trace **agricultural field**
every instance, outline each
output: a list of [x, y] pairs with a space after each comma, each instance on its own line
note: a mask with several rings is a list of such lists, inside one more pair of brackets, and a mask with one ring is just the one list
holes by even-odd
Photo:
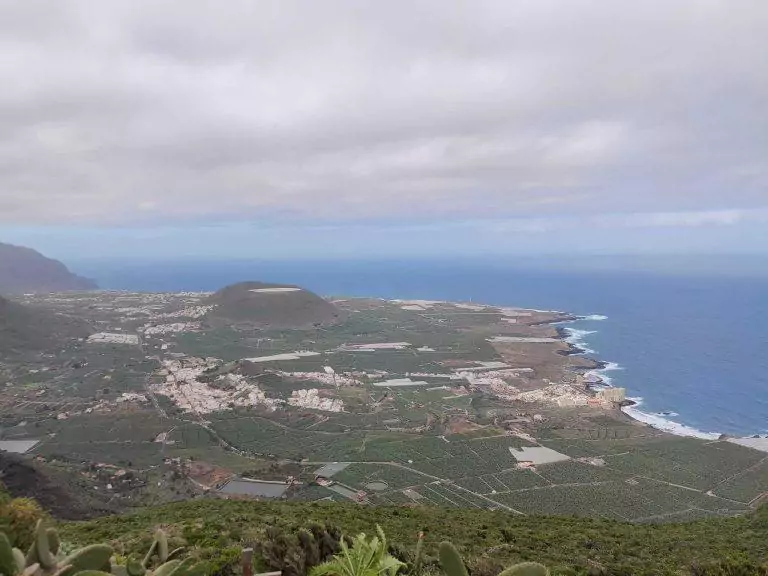
[[606, 456], [607, 465], [614, 469], [704, 490], [712, 489], [719, 483], [763, 460], [766, 455], [758, 451], [725, 442], [703, 442], [695, 439], [681, 438], [673, 438], [656, 441], [627, 453]]
[[714, 493], [720, 497], [732, 499], [740, 502], [749, 503], [760, 497], [765, 491], [766, 484], [768, 484], [768, 460], [762, 460], [757, 465], [729, 478], [713, 489]]
[[596, 484], [551, 486], [525, 491], [517, 491], [493, 496], [493, 499], [524, 513], [568, 514], [609, 518], [628, 521], [650, 521], [662, 519], [667, 515], [675, 515], [679, 513], [693, 511], [702, 516], [713, 515], [732, 515], [745, 511], [746, 507], [730, 501], [648, 480], [636, 479], [629, 481], [609, 481]]
[[[0, 440], [37, 440], [29, 455], [80, 474], [93, 469], [125, 470], [145, 481], [135, 493], [125, 492], [125, 499], [137, 503], [187, 497], [217, 497], [220, 482], [234, 476], [293, 482], [286, 493], [288, 499], [350, 501], [363, 505], [411, 505], [497, 509], [524, 514], [553, 513], [653, 522], [739, 514], [754, 507], [768, 491], [768, 454], [726, 442], [674, 437], [629, 419], [614, 404], [598, 402], [582, 375], [598, 364], [574, 351], [551, 323], [572, 320], [568, 314], [495, 308], [474, 304], [364, 299], [333, 299], [337, 320], [293, 326], [208, 323], [206, 314], [213, 308], [207, 294], [137, 294], [96, 292], [26, 297], [25, 303], [86, 320], [106, 341], [73, 340], [54, 350], [0, 360]], [[517, 450], [538, 447], [553, 450], [560, 462], [526, 462]], [[329, 462], [349, 464], [319, 485], [314, 473]]]

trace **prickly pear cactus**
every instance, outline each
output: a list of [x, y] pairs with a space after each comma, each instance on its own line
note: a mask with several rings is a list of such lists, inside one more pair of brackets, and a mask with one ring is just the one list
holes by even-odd
[[[157, 556], [159, 564], [164, 564], [178, 557], [184, 548], [177, 548], [170, 552], [169, 551], [167, 536], [163, 530], [158, 529], [155, 533], [154, 539], [150, 548], [141, 564], [145, 570], [151, 565], [153, 556]], [[130, 576], [144, 576], [135, 572], [136, 568], [134, 566], [134, 572], [128, 569]]]
[[78, 550], [69, 555], [59, 563], [63, 566], [71, 566], [74, 573], [78, 573], [86, 571], [109, 571], [111, 567], [110, 564], [110, 559], [113, 554], [113, 550], [110, 546], [102, 544], [94, 544]]
[[25, 566], [23, 555], [21, 565], [19, 567], [18, 556], [19, 551], [11, 546], [10, 541], [4, 533], [0, 533], [0, 573], [4, 576], [14, 576], [20, 572]]
[[549, 576], [550, 572], [544, 565], [534, 562], [523, 562], [507, 568], [498, 575], [501, 576]]
[[36, 527], [34, 540], [26, 555], [16, 549], [11, 549], [14, 571], [8, 563], [8, 547], [4, 546], [8, 542], [4, 535], [0, 535], [0, 573], [4, 576], [74, 576], [85, 571], [110, 571], [110, 559], [113, 553], [112, 548], [106, 545], [93, 545], [78, 550], [62, 559], [57, 556], [60, 548], [60, 540], [58, 534], [54, 528], [46, 528], [40, 520]]
[[150, 551], [145, 559], [148, 564], [155, 555], [162, 563], [153, 571], [148, 571], [143, 563], [130, 557], [125, 565], [112, 565], [113, 549], [106, 544], [94, 544], [77, 550], [62, 559], [58, 554], [60, 546], [59, 536], [54, 528], [46, 528], [40, 521], [36, 528], [34, 541], [26, 555], [19, 550], [12, 547], [6, 535], [0, 532], [0, 576], [207, 576], [207, 565], [190, 558], [184, 560], [174, 559], [181, 554], [181, 547], [169, 552], [167, 537], [161, 530], [157, 532]]
[[419, 575], [422, 569], [423, 556], [423, 552], [424, 532], [420, 531], [418, 535], [416, 548], [415, 553], [414, 565], [413, 570], [414, 574]]
[[468, 576], [467, 570], [458, 552], [452, 543], [445, 541], [439, 545], [439, 561], [441, 567], [447, 576]]
[[[142, 561], [129, 558], [125, 565], [114, 565], [111, 570], [111, 576], [207, 576], [207, 566], [190, 558], [183, 560], [177, 559], [183, 551], [182, 547], [169, 551], [167, 535], [161, 530], [157, 530], [149, 550]], [[159, 565], [153, 570], [148, 570], [156, 557]]]

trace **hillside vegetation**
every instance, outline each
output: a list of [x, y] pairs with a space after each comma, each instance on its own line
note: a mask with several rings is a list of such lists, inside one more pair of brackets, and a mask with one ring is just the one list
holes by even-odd
[[311, 292], [293, 285], [273, 284], [252, 281], [243, 282], [225, 287], [214, 294], [205, 303], [214, 306], [213, 310], [206, 315], [206, 321], [212, 325], [244, 324], [251, 326], [279, 328], [297, 328], [337, 322], [342, 316], [341, 311], [331, 303]]
[[51, 349], [60, 347], [72, 338], [78, 338], [86, 336], [92, 332], [88, 325], [80, 319], [70, 317], [47, 310], [23, 305], [0, 296], [0, 358], [25, 351]]
[[78, 545], [101, 541], [111, 542], [124, 553], [138, 553], [147, 546], [148, 535], [157, 527], [163, 527], [171, 536], [197, 548], [200, 557], [210, 560], [220, 574], [236, 570], [241, 545], [263, 542], [268, 527], [271, 540], [277, 532], [284, 537], [283, 545], [295, 539], [299, 529], [310, 525], [330, 523], [351, 537], [360, 532], [374, 533], [376, 524], [384, 528], [395, 555], [407, 561], [412, 560], [419, 532], [424, 531], [425, 570], [437, 573], [436, 548], [443, 539], [453, 541], [466, 560], [472, 576], [494, 576], [512, 562], [535, 560], [548, 565], [555, 574], [766, 574], [761, 566], [768, 560], [768, 510], [764, 507], [749, 516], [667, 524], [632, 524], [608, 520], [547, 516], [521, 516], [500, 512], [433, 508], [371, 507], [334, 503], [279, 503], [215, 500], [199, 500], [147, 509], [133, 514], [62, 525], [61, 530], [64, 539]]

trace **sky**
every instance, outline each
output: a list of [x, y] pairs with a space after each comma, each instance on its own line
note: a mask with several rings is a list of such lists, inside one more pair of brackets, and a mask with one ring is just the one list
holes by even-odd
[[61, 259], [234, 257], [287, 258], [448, 255], [659, 253], [768, 253], [768, 3], [764, 0], [485, 0], [360, 2], [356, 0], [166, 1], [0, 1], [0, 241], [29, 245]]

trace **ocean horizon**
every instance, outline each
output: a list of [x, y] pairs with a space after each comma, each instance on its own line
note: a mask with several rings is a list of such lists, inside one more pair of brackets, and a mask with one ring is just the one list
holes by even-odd
[[748, 258], [734, 265], [709, 269], [701, 263], [676, 266], [667, 258], [656, 265], [649, 259], [633, 263], [631, 259], [601, 260], [599, 265], [580, 265], [571, 261], [521, 259], [370, 261], [262, 261], [256, 260], [149, 262], [81, 262], [70, 265], [75, 272], [95, 279], [103, 289], [139, 291], [212, 291], [238, 281], [255, 280], [297, 284], [323, 295], [459, 301], [565, 311], [584, 317], [565, 326], [571, 343], [583, 349], [585, 354], [607, 364], [597, 373], [611, 385], [625, 387], [636, 405], [624, 409], [631, 417], [676, 434], [713, 438], [723, 435], [746, 436], [768, 434], [768, 338], [764, 333], [768, 320], [768, 282], [763, 259], [755, 259], [752, 267]]

